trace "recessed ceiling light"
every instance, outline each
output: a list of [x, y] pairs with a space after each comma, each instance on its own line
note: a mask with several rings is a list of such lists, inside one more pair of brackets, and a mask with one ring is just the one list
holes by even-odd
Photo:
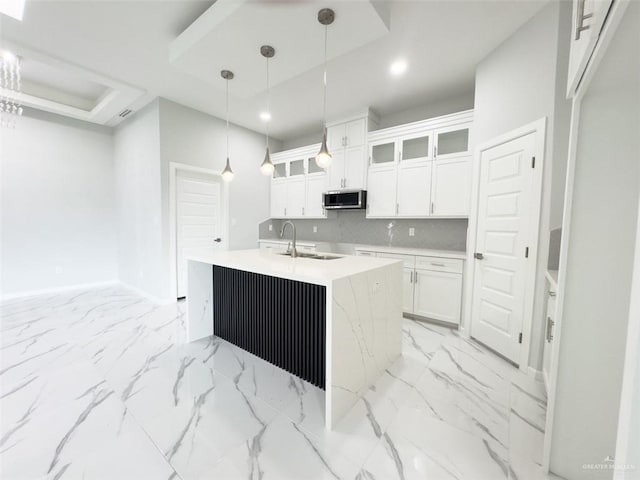
[[11, 17], [17, 20], [22, 21], [24, 12], [25, 0], [0, 0], [0, 13]]
[[265, 122], [267, 122], [271, 120], [271, 114], [268, 112], [261, 112], [260, 115], [260, 119]]
[[393, 62], [390, 67], [390, 73], [395, 76], [399, 76], [405, 73], [407, 69], [407, 62], [404, 60], [400, 59]]

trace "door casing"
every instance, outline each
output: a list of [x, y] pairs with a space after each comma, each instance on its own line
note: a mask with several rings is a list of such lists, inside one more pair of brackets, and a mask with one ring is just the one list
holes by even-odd
[[222, 197], [223, 205], [221, 209], [222, 213], [222, 219], [221, 250], [229, 250], [229, 191], [228, 184], [222, 180], [221, 175], [217, 172], [213, 170], [175, 162], [169, 162], [169, 230], [168, 234], [169, 240], [169, 263], [170, 285], [170, 293], [172, 299], [177, 299], [177, 254], [176, 250], [177, 246], [177, 238], [176, 179], [179, 171], [198, 173], [209, 175], [219, 178], [222, 186]]
[[472, 193], [467, 238], [467, 263], [465, 271], [465, 292], [463, 322], [464, 335], [469, 337], [473, 318], [472, 312], [475, 278], [475, 255], [478, 221], [478, 212], [480, 189], [480, 162], [482, 153], [487, 150], [532, 133], [535, 133], [534, 149], [535, 163], [529, 224], [530, 237], [528, 242], [529, 248], [529, 261], [527, 265], [526, 280], [523, 315], [523, 341], [519, 357], [519, 369], [526, 373], [528, 369], [528, 362], [531, 345], [531, 334], [533, 319], [538, 253], [538, 244], [542, 198], [543, 175], [545, 160], [546, 116], [538, 120], [496, 137], [477, 146], [474, 155]]

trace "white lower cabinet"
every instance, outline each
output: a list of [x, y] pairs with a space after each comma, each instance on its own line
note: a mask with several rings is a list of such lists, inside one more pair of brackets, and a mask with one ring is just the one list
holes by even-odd
[[403, 312], [411, 313], [413, 311], [414, 295], [413, 283], [414, 269], [405, 267], [403, 270], [403, 289], [402, 304]]
[[417, 315], [449, 323], [456, 324], [460, 323], [462, 285], [462, 274], [419, 269], [416, 269], [414, 275], [414, 294], [413, 313]]
[[464, 264], [462, 259], [403, 254], [358, 250], [356, 255], [365, 255], [402, 260], [404, 264], [403, 275], [403, 288], [402, 303], [404, 313], [411, 314], [455, 325], [460, 325], [462, 297]]

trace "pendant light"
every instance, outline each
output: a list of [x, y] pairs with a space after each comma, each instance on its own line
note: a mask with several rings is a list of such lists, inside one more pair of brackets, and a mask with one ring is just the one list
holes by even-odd
[[275, 51], [273, 47], [267, 45], [261, 46], [260, 52], [266, 60], [266, 75], [267, 97], [267, 109], [266, 111], [269, 116], [269, 118], [265, 120], [266, 128], [265, 126], [266, 140], [266, 151], [264, 159], [260, 167], [261, 172], [266, 176], [271, 176], [274, 170], [274, 166], [270, 159], [269, 144], [269, 130], [270, 112], [270, 98], [269, 75], [269, 59], [275, 56]]
[[228, 70], [221, 70], [221, 76], [226, 82], [226, 154], [227, 156], [226, 161], [226, 165], [224, 169], [221, 174], [224, 181], [228, 182], [232, 180], [234, 176], [234, 172], [232, 170], [230, 166], [229, 155], [229, 80], [234, 79], [234, 73]]
[[321, 148], [315, 158], [316, 164], [321, 168], [325, 169], [329, 167], [332, 160], [332, 156], [328, 150], [327, 143], [326, 112], [326, 101], [327, 79], [327, 43], [328, 25], [332, 24], [335, 18], [335, 14], [333, 10], [328, 8], [323, 8], [318, 13], [318, 21], [325, 26], [324, 51], [324, 63], [323, 86], [324, 90], [323, 107], [323, 134]]

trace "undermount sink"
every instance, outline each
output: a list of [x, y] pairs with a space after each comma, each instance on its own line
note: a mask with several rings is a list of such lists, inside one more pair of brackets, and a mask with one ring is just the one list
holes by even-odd
[[[323, 254], [312, 253], [298, 252], [297, 255], [298, 258], [305, 258], [321, 260], [330, 260], [342, 258], [343, 257], [338, 256]], [[283, 252], [278, 254], [280, 255], [291, 256], [291, 252]]]

